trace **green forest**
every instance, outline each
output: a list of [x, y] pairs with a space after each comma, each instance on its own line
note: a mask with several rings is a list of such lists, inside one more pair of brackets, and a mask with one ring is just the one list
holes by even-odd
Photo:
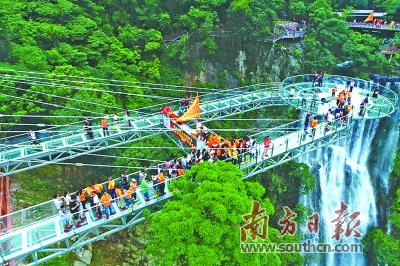
[[[352, 10], [363, 9], [389, 13], [384, 20], [400, 22], [400, 0], [307, 0], [303, 1], [293, 0], [180, 0], [2, 0], [0, 7], [0, 92], [1, 138], [19, 134], [25, 137], [28, 130], [23, 124], [44, 123], [54, 125], [78, 123], [88, 116], [97, 124], [102, 116], [122, 113], [125, 108], [131, 110], [133, 116], [138, 112], [154, 111], [165, 103], [176, 104], [186, 95], [193, 97], [196, 89], [203, 93], [262, 83], [278, 82], [289, 76], [319, 72], [357, 77], [367, 79], [372, 74], [398, 76], [400, 72], [400, 54], [395, 54], [391, 59], [380, 52], [385, 47], [400, 46], [400, 31], [388, 37], [351, 30], [347, 21], [353, 21]], [[278, 216], [282, 218], [284, 205], [294, 206], [299, 224], [304, 224], [311, 211], [297, 202], [299, 197], [312, 189], [316, 182], [307, 165], [291, 161], [246, 181], [242, 181], [243, 173], [231, 164], [203, 164], [190, 171], [174, 185], [178, 190], [175, 200], [166, 204], [163, 211], [148, 218], [146, 222], [93, 244], [92, 265], [300, 265], [316, 261], [313, 257], [302, 257], [299, 253], [249, 255], [240, 253], [237, 241], [239, 233], [226, 229], [237, 225], [243, 214], [249, 211], [253, 199], [258, 199], [271, 217], [268, 230], [271, 242], [298, 243], [301, 236], [279, 238]], [[74, 191], [96, 180], [105, 181], [108, 176], [119, 176], [121, 169], [59, 165], [51, 165], [11, 176], [13, 187], [13, 208], [17, 210], [50, 199], [54, 192]], [[391, 234], [387, 234], [387, 223], [370, 230], [363, 240], [365, 257], [371, 265], [400, 265], [400, 152], [394, 160], [389, 197]], [[160, 135], [130, 144], [131, 149], [111, 149], [104, 152], [108, 157], [95, 158], [97, 164], [137, 167], [150, 167], [150, 160], [164, 161], [184, 155], [173, 142]], [[257, 117], [299, 119], [300, 111], [286, 107], [273, 107], [234, 116], [240, 121], [211, 122], [209, 128], [251, 129], [261, 126], [256, 122]], [[307, 21], [306, 34], [302, 40], [273, 42], [274, 29], [286, 23]], [[77, 255], [71, 252], [49, 261], [43, 265], [73, 265]], [[201, 227], [201, 234], [193, 235], [187, 233], [197, 226]], [[198, 215], [204, 205], [211, 207], [207, 215]], [[93, 156], [83, 156], [81, 162], [93, 163]], [[351, 60], [351, 66], [344, 69], [338, 65]], [[41, 78], [52, 79], [51, 83], [37, 82]], [[28, 81], [30, 75], [39, 78], [33, 83]], [[186, 220], [185, 224], [177, 222], [176, 216]], [[200, 174], [214, 172], [208, 179]], [[192, 204], [202, 200], [206, 201], [196, 207]], [[164, 147], [161, 149], [149, 149], [141, 147]], [[57, 87], [56, 83], [64, 83], [63, 88]], [[171, 225], [168, 231], [164, 229], [165, 224]], [[335, 11], [344, 12], [341, 17]], [[145, 109], [155, 105], [156, 109]]]

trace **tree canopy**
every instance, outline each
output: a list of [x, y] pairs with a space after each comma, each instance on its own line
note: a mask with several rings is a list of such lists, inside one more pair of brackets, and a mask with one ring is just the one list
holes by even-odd
[[[230, 163], [220, 162], [214, 163], [205, 162], [194, 166], [181, 178], [171, 184], [170, 189], [177, 189], [174, 193], [174, 200], [165, 204], [162, 212], [155, 214], [151, 222], [154, 234], [148, 250], [159, 263], [165, 265], [265, 265], [271, 263], [275, 265], [302, 265], [304, 259], [298, 254], [285, 254], [281, 255], [269, 253], [263, 254], [246, 254], [240, 252], [240, 234], [239, 225], [243, 225], [242, 216], [251, 210], [253, 199], [258, 200], [266, 210], [266, 214], [270, 215], [274, 214], [274, 208], [268, 198], [263, 198], [265, 190], [259, 183], [242, 182], [243, 174], [237, 167]], [[268, 234], [268, 239], [275, 242], [298, 241], [298, 237], [287, 237], [277, 240], [279, 231], [269, 227]]]

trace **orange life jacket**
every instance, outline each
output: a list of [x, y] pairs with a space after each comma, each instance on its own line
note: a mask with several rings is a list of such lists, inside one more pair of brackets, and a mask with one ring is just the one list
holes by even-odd
[[314, 128], [317, 126], [318, 122], [317, 120], [313, 120], [311, 123], [311, 127]]
[[136, 182], [132, 181], [130, 183], [130, 189], [134, 192], [136, 192]]
[[165, 175], [164, 177], [163, 173], [159, 173], [158, 176], [158, 182], [161, 183], [165, 182]]
[[235, 146], [238, 147], [240, 143], [238, 139], [237, 138], [233, 141], [235, 141]]
[[104, 119], [104, 117], [101, 121], [101, 125], [104, 127], [108, 127], [108, 123], [107, 119]]
[[102, 192], [103, 186], [100, 184], [95, 184], [94, 183], [93, 188], [97, 194], [98, 194]]
[[111, 190], [115, 188], [115, 182], [116, 181], [113, 180], [109, 181], [108, 185], [108, 189]]
[[125, 189], [124, 192], [124, 198], [129, 199], [131, 198], [131, 194], [134, 192], [130, 189]]
[[88, 196], [92, 198], [93, 196], [94, 198], [94, 191], [95, 193], [94, 189], [90, 188], [92, 187], [87, 187], [86, 190]]
[[86, 191], [84, 190], [82, 190], [82, 192], [79, 196], [79, 200], [82, 202], [86, 201], [86, 195], [85, 197]]
[[182, 169], [178, 169], [177, 172], [178, 172], [178, 176], [183, 176], [184, 174], [184, 170]]
[[108, 193], [104, 193], [100, 200], [100, 202], [104, 205], [102, 206], [106, 207], [110, 206], [111, 202], [110, 199], [110, 195]]
[[116, 188], [116, 194], [119, 199], [123, 194], [121, 189], [120, 188]]

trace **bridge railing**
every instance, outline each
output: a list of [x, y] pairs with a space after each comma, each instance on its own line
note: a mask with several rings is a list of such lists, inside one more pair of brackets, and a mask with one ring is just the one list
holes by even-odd
[[[46, 219], [51, 218], [58, 215], [58, 211], [56, 208], [53, 199], [45, 202], [5, 215], [1, 216], [0, 219], [5, 226], [6, 230], [7, 231], [3, 233], [9, 233], [13, 231], [18, 230], [25, 227]], [[136, 171], [127, 175], [128, 181], [135, 177], [138, 177], [140, 171]], [[103, 191], [107, 191], [108, 181], [101, 183], [103, 187]], [[140, 183], [138, 183], [137, 193], [141, 193]], [[165, 170], [165, 163], [158, 164]], [[118, 185], [119, 181], [119, 178], [114, 179]], [[74, 192], [69, 194], [71, 196], [77, 194]], [[151, 171], [152, 167], [146, 169]], [[64, 199], [64, 197], [60, 196], [60, 199]]]
[[[191, 87], [166, 85], [162, 84], [140, 83], [138, 81], [137, 86], [147, 86], [150, 90], [158, 87], [163, 88], [165, 87], [171, 89], [180, 89], [184, 88], [190, 90], [201, 89], [205, 94], [201, 95], [201, 102], [206, 102], [229, 96], [235, 96], [268, 87], [268, 84], [260, 84], [225, 90], [221, 90]], [[54, 125], [38, 124], [38, 126], [44, 128], [37, 131], [39, 141], [42, 142], [52, 141], [55, 139], [64, 138], [85, 132], [83, 131], [84, 120], [79, 121], [63, 125]], [[134, 121], [151, 117], [155, 114], [159, 114], [161, 108], [170, 105], [176, 113], [179, 111], [181, 102], [180, 100], [170, 101], [162, 104], [158, 104], [130, 111], [131, 115], [128, 119]], [[13, 148], [19, 148], [22, 146], [31, 146], [32, 142], [28, 140], [28, 132], [22, 134], [18, 134], [0, 139], [1, 148], [5, 151], [8, 151]], [[101, 128], [100, 121], [103, 116], [88, 116], [93, 126], [93, 130]], [[106, 115], [111, 129], [113, 125], [112, 115]], [[118, 113], [119, 123], [124, 123], [123, 113]], [[60, 79], [50, 79], [54, 82], [60, 82]], [[91, 83], [87, 81], [79, 81], [79, 83]], [[74, 80], [65, 80], [65, 82], [74, 82]], [[195, 98], [191, 96], [191, 101]], [[29, 79], [33, 77], [25, 77]], [[42, 77], [40, 79], [48, 79]], [[100, 79], [95, 79], [93, 80], [97, 81]], [[6, 71], [1, 69], [0, 69], [0, 71]], [[11, 75], [6, 74], [7, 77]], [[36, 151], [34, 148], [32, 152]], [[135, 82], [131, 82], [131, 83], [136, 84]], [[22, 76], [18, 76], [20, 79]], [[117, 82], [114, 79], [113, 82]]]
[[[11, 225], [7, 225], [8, 230], [17, 230], [17, 229], [48, 218], [54, 217], [59, 212], [55, 208], [53, 201], [49, 201], [18, 211], [17, 211], [2, 217], [1, 218], [5, 223], [7, 220], [11, 221]], [[236, 97], [248, 93], [256, 92], [267, 89], [267, 92], [265, 93], [265, 97], [274, 97], [279, 95], [279, 92], [276, 88], [275, 84], [258, 84], [256, 85], [246, 86], [234, 89], [226, 90], [216, 93], [212, 93], [204, 96], [200, 101], [204, 103], [220, 99], [223, 95], [226, 97]], [[289, 130], [292, 130], [291, 127], [293, 123], [289, 124], [278, 127], [280, 129], [271, 137], [277, 137], [276, 133], [277, 134], [283, 134]], [[139, 172], [134, 172], [136, 173], [129, 174], [129, 176], [138, 176]], [[103, 187], [107, 187], [107, 182], [102, 183]], [[69, 131], [68, 134], [73, 134], [74, 131]], [[80, 125], [78, 132], [82, 132]], [[71, 193], [72, 196], [75, 193]], [[6, 216], [9, 218], [8, 220]], [[268, 86], [273, 85], [270, 87]]]
[[[292, 85], [295, 87], [296, 91], [301, 90], [305, 90], [310, 95], [310, 92], [314, 90], [321, 91], [330, 94], [333, 87], [337, 84], [346, 85], [346, 81], [354, 80], [355, 84], [355, 87], [361, 89], [361, 94], [372, 96], [373, 90], [378, 89], [379, 93], [378, 99], [374, 100], [379, 104], [373, 105], [368, 109], [368, 113], [372, 116], [379, 117], [389, 115], [394, 112], [398, 102], [398, 95], [390, 89], [373, 82], [372, 80], [365, 80], [357, 78], [334, 75], [325, 75], [323, 80], [322, 87], [311, 87], [314, 80], [313, 74], [307, 74], [305, 75], [301, 75], [290, 77], [281, 82], [280, 92], [283, 99], [288, 103], [297, 107], [301, 106], [301, 99], [294, 99], [289, 102], [289, 91]], [[319, 100], [318, 105], [324, 105]], [[384, 96], [385, 101], [381, 98], [379, 96]], [[306, 100], [310, 103], [310, 97]], [[352, 103], [356, 105], [360, 103]]]
[[[0, 217], [0, 220], [4, 221], [7, 217], [11, 216], [13, 228], [10, 228], [8, 231], [0, 232], [0, 246], [3, 246], [3, 254], [7, 255], [21, 250], [23, 246], [22, 234], [12, 234], [8, 236], [7, 234], [24, 227], [49, 218], [54, 218], [59, 215], [52, 200], [48, 202], [34, 206], [30, 208], [13, 213], [9, 215]], [[274, 140], [277, 140], [283, 136], [298, 132], [298, 137], [303, 134], [301, 126], [303, 121], [300, 119], [253, 135], [250, 137], [255, 137], [258, 143], [262, 143], [265, 136], [269, 135], [272, 139], [273, 143], [271, 147], [270, 158], [280, 153], [274, 153], [274, 148], [276, 149], [280, 148], [274, 145]], [[28, 240], [28, 246], [39, 244], [45, 240], [56, 236], [57, 229], [55, 227], [59, 226], [59, 230], [62, 232], [63, 228], [61, 222], [57, 223], [46, 224], [36, 228], [29, 229]], [[317, 131], [326, 132], [324, 123], [320, 123], [317, 127]], [[286, 151], [294, 148], [292, 144], [288, 146], [288, 141], [280, 143], [281, 145], [286, 143]], [[94, 207], [89, 209], [89, 213], [85, 214], [90, 216], [90, 212], [94, 212]], [[345, 120], [346, 126], [350, 124], [350, 119]], [[249, 166], [257, 163], [257, 158], [256, 161], [246, 165]], [[90, 227], [90, 225], [83, 224], [82, 228], [83, 230], [86, 226]], [[129, 174], [128, 181], [131, 176], [137, 174], [137, 172], [133, 174]], [[166, 182], [169, 182], [175, 178], [168, 178]], [[141, 193], [141, 189], [137, 188], [137, 193]], [[245, 153], [240, 155], [241, 157], [248, 155]], [[325, 134], [321, 134], [318, 138], [325, 136]], [[104, 188], [107, 182], [103, 183]], [[339, 130], [338, 126], [335, 130]], [[293, 137], [290, 141], [294, 141]], [[301, 140], [299, 144], [301, 146]], [[32, 213], [27, 213], [28, 211]]]

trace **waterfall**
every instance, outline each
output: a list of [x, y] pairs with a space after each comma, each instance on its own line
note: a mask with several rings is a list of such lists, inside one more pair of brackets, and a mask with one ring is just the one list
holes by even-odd
[[[390, 209], [389, 202], [385, 201], [391, 188], [390, 185], [389, 178], [394, 166], [394, 159], [396, 155], [396, 149], [399, 138], [399, 127], [400, 111], [398, 107], [393, 114], [389, 118], [385, 118], [382, 122], [381, 130], [379, 132], [381, 138], [380, 145], [378, 145], [379, 159], [374, 167], [373, 172], [375, 177], [379, 182], [380, 187], [376, 187], [381, 198], [381, 202], [378, 210], [379, 212], [380, 224], [382, 227], [386, 225], [387, 230], [386, 231], [389, 235], [391, 232], [391, 225], [389, 221]], [[400, 82], [388, 82], [393, 90], [399, 95], [400, 91]]]
[[[379, 120], [358, 120], [353, 122], [352, 132], [347, 140], [342, 140], [322, 149], [304, 156], [300, 161], [308, 164], [312, 172], [317, 178], [317, 187], [308, 195], [302, 196], [299, 201], [313, 212], [319, 212], [320, 216], [320, 231], [318, 237], [312, 237], [320, 243], [329, 243], [333, 245], [337, 243], [360, 243], [360, 239], [352, 237], [346, 238], [343, 232], [339, 242], [330, 238], [334, 235], [335, 223], [331, 222], [339, 216], [334, 212], [340, 208], [341, 201], [347, 204], [349, 215], [359, 210], [360, 214], [353, 222], [352, 225], [359, 219], [361, 223], [359, 227], [354, 228], [363, 236], [366, 234], [369, 228], [377, 225], [377, 211], [374, 191], [367, 165], [372, 141], [379, 125]], [[317, 259], [314, 263], [320, 265], [365, 265], [366, 261], [362, 253], [328, 253], [324, 254], [316, 255]], [[343, 223], [342, 228], [346, 231], [347, 223]], [[306, 238], [311, 238], [308, 234]]]

